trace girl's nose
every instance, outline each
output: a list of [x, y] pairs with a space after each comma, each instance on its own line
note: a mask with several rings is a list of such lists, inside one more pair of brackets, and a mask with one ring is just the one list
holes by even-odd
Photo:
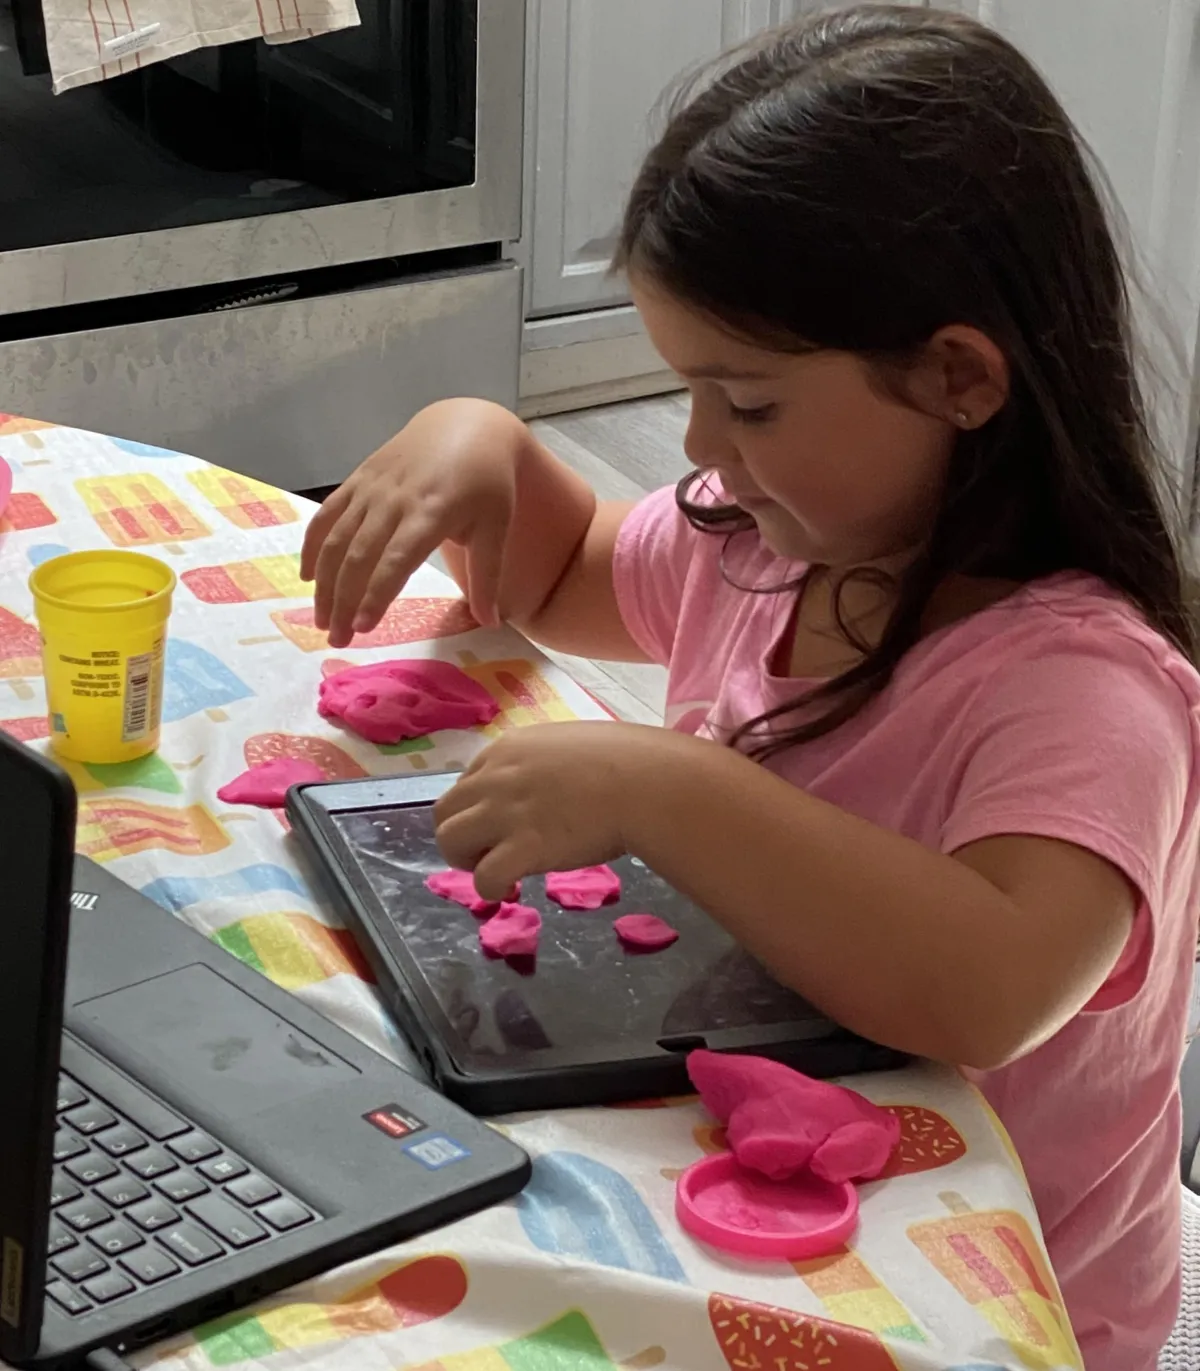
[[684, 452], [689, 461], [698, 468], [705, 469], [720, 466], [729, 466], [737, 459], [735, 450], [722, 434], [719, 426], [698, 412], [698, 406], [693, 402], [683, 444]]

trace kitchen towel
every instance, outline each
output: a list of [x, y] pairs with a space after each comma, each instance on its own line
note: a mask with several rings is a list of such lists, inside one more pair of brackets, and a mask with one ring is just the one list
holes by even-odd
[[356, 0], [42, 0], [46, 40], [55, 94], [121, 74], [201, 48], [261, 37], [270, 43], [286, 43], [359, 25]]

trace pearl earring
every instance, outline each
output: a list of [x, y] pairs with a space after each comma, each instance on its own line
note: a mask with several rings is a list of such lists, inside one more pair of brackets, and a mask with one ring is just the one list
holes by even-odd
[[960, 426], [966, 426], [969, 422], [969, 416], [964, 410], [957, 410], [954, 415], [955, 422]]

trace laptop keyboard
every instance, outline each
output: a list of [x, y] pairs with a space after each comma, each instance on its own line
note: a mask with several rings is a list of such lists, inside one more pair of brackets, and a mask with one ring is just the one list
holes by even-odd
[[131, 1083], [121, 1082], [121, 1099], [102, 1099], [64, 1072], [59, 1077], [46, 1294], [67, 1314], [82, 1314], [274, 1238], [316, 1220], [315, 1213], [256, 1168]]

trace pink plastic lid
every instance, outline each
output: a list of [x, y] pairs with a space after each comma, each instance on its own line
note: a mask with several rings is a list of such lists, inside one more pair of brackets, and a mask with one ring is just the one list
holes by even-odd
[[835, 1250], [851, 1236], [858, 1224], [859, 1198], [852, 1182], [830, 1183], [806, 1173], [780, 1182], [742, 1167], [730, 1152], [704, 1158], [688, 1168], [676, 1182], [676, 1214], [681, 1225], [695, 1237], [711, 1245], [743, 1256], [767, 1260], [805, 1260]]
[[3, 516], [11, 495], [13, 481], [12, 470], [4, 459], [0, 458], [0, 516]]

